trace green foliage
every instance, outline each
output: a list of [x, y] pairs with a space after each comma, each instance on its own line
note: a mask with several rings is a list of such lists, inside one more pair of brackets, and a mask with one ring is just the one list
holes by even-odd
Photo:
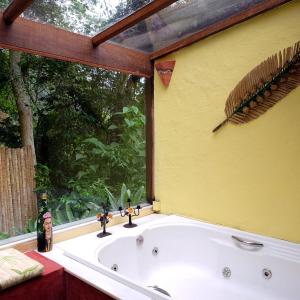
[[115, 211], [121, 206], [123, 207], [125, 202], [130, 196], [130, 194], [128, 194], [129, 191], [124, 183], [122, 186], [121, 191], [119, 197], [114, 196], [107, 187], [106, 189], [105, 187], [105, 192], [109, 203], [112, 210]]
[[142, 187], [138, 188], [132, 196], [131, 199], [133, 205], [139, 204], [141, 203], [144, 198], [145, 200], [145, 191], [144, 186], [140, 186]]
[[0, 232], [0, 240], [6, 239], [10, 237], [10, 235], [8, 233], [4, 232]]
[[51, 186], [51, 184], [49, 176], [49, 172], [50, 172], [49, 168], [45, 165], [38, 163], [35, 166], [35, 172], [36, 190], [37, 192], [41, 191], [49, 191]]
[[21, 145], [19, 128], [18, 113], [16, 105], [14, 96], [12, 92], [9, 75], [9, 66], [8, 51], [2, 50], [0, 53], [0, 110], [8, 114], [9, 116], [4, 122], [0, 122], [0, 145], [11, 147], [18, 147]]
[[8, 0], [0, 0], [0, 9], [3, 10], [7, 7], [10, 1]]
[[[76, 160], [80, 170], [78, 174], [78, 179], [84, 179], [92, 182], [97, 178], [104, 178], [106, 186], [112, 186], [112, 180], [116, 186], [120, 186], [124, 182], [135, 188], [144, 185], [145, 179], [145, 144], [144, 133], [145, 117], [136, 106], [132, 106], [123, 108], [122, 112], [114, 113], [121, 117], [123, 121], [119, 127], [112, 123], [108, 129], [116, 134], [118, 142], [114, 141], [106, 144], [94, 136], [84, 140], [82, 144], [78, 146], [78, 151], [76, 155]], [[104, 176], [107, 174], [113, 174], [113, 176]]]
[[119, 196], [115, 196], [112, 194], [108, 188], [105, 188], [106, 197], [107, 197], [111, 210], [116, 211], [120, 207], [125, 207], [126, 201], [130, 198], [133, 205], [140, 203], [141, 203], [141, 201], [145, 195], [145, 191], [144, 186], [141, 186], [132, 194], [131, 190], [127, 188], [127, 186], [123, 183], [121, 189], [120, 194]]
[[29, 233], [34, 232], [37, 230], [37, 220], [29, 219], [28, 219], [25, 226], [25, 233]]
[[[143, 186], [139, 187], [133, 194], [124, 183], [122, 186], [118, 196], [114, 195], [107, 187], [100, 183], [97, 187], [97, 184], [90, 189], [79, 187], [78, 189], [82, 193], [72, 192], [68, 194], [65, 194], [60, 197], [56, 198], [51, 195], [49, 198], [49, 203], [52, 213], [54, 225], [57, 225], [75, 221], [94, 216], [102, 209], [103, 205], [108, 206], [108, 210], [116, 211], [120, 206], [124, 207], [128, 198], [131, 198], [132, 204], [139, 204], [145, 195], [145, 191]], [[99, 196], [92, 196], [96, 194]]]
[[99, 198], [93, 197], [83, 196], [73, 192], [62, 195], [61, 197], [56, 199], [52, 199], [49, 203], [52, 209], [53, 222], [55, 226], [56, 225], [83, 219], [88, 217], [93, 216], [99, 211], [101, 202]]
[[40, 163], [47, 164], [50, 170], [50, 178], [52, 183], [59, 188], [66, 188], [68, 184], [81, 169], [74, 163], [76, 159], [77, 147], [82, 141], [90, 136], [94, 136], [103, 141], [108, 142], [114, 139], [118, 139], [118, 134], [111, 130], [113, 125], [119, 127], [119, 121], [115, 113], [121, 110], [125, 104], [134, 103], [139, 109], [143, 108], [144, 99], [144, 83], [140, 81], [133, 83], [130, 76], [98, 69], [93, 69], [83, 66], [29, 56], [23, 65], [23, 69], [26, 74], [28, 86], [33, 86], [37, 89], [34, 94], [38, 97], [34, 100], [37, 118], [35, 135], [37, 159]]

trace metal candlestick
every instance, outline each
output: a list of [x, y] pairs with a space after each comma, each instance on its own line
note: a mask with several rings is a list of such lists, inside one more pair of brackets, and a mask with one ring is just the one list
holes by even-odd
[[97, 219], [100, 223], [101, 221], [101, 228], [103, 228], [103, 231], [98, 234], [97, 233], [97, 237], [102, 238], [106, 236], [111, 235], [111, 233], [106, 231], [106, 225], [112, 217], [111, 213], [110, 215], [108, 209], [104, 208], [104, 213], [102, 214], [97, 214]]
[[137, 216], [139, 215], [140, 205], [136, 205], [138, 206], [136, 208], [132, 208], [130, 202], [131, 204], [131, 200], [129, 199], [127, 200], [128, 206], [128, 207], [124, 209], [121, 207], [119, 207], [119, 209], [121, 217], [129, 216], [129, 222], [127, 224], [123, 225], [126, 228], [132, 228], [137, 226], [137, 224], [132, 223], [132, 216]]

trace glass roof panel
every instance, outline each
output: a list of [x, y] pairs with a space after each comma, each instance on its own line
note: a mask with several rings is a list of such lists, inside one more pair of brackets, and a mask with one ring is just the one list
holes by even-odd
[[119, 34], [110, 40], [125, 47], [132, 48], [149, 53], [162, 49], [207, 27], [210, 25], [223, 20], [229, 18], [237, 13], [265, 0], [183, 0], [179, 0], [173, 4], [134, 26]]
[[10, 0], [0, 0], [0, 11], [3, 12], [8, 5], [12, 0], [8, 1]]
[[[74, 32], [89, 36], [93, 36], [100, 32], [107, 27], [111, 25], [152, 1], [153, 0], [71, 0], [41, 0], [35, 1], [25, 11], [22, 16], [35, 21], [52, 24], [58, 27]], [[9, 2], [6, 0], [0, 0], [0, 2]]]

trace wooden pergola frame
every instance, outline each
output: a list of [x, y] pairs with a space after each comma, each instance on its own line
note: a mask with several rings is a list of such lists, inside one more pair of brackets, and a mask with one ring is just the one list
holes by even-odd
[[11, 3], [0, 16], [0, 47], [67, 61], [123, 72], [145, 77], [147, 78], [146, 89], [146, 154], [147, 199], [150, 203], [155, 199], [154, 188], [154, 131], [153, 66], [153, 60], [161, 57], [207, 37], [251, 18], [257, 15], [279, 6], [292, 0], [265, 0], [258, 4], [252, 6], [245, 11], [237, 12], [231, 17], [209, 26], [198, 32], [155, 52], [148, 54], [139, 51], [126, 48], [109, 42], [108, 40], [120, 33], [142, 21], [177, 1], [178, 0], [154, 0], [148, 4], [91, 38], [89, 37], [67, 31], [48, 24], [43, 24], [25, 19], [20, 16], [34, 0], [13, 0]]

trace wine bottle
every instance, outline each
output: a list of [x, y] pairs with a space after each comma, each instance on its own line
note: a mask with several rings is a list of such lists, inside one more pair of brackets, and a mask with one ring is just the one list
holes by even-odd
[[37, 228], [37, 247], [39, 252], [47, 252], [52, 250], [53, 243], [52, 218], [47, 202], [48, 197], [47, 193], [42, 193], [38, 204], [39, 212], [38, 211]]

